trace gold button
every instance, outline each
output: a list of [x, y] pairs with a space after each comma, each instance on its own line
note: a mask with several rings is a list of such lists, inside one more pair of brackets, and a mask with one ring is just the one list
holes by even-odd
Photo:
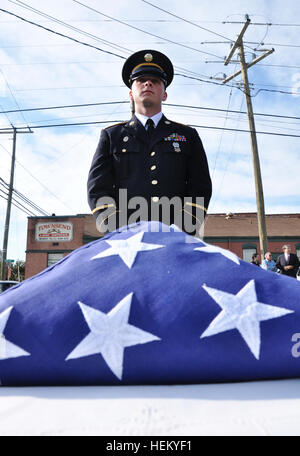
[[152, 171], [156, 169], [156, 165], [152, 165], [154, 166], [151, 166], [151, 169]]
[[158, 181], [156, 180], [152, 180], [151, 184], [152, 182], [152, 185], [157, 185]]
[[153, 156], [155, 155], [155, 151], [153, 151], [153, 153], [152, 151], [150, 155]]
[[123, 153], [127, 151], [127, 149], [122, 149], [122, 151]]
[[131, 126], [135, 125], [134, 124], [134, 121], [132, 121], [128, 124]]
[[152, 197], [152, 201], [154, 202], [158, 202], [159, 201], [159, 197], [155, 196], [156, 197]]

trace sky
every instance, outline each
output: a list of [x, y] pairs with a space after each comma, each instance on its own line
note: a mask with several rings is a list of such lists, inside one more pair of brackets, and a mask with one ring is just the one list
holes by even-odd
[[[298, 0], [253, 0], [249, 3], [236, 0], [189, 0], [183, 1], [149, 0], [100, 0], [30, 0], [24, 1], [0, 0], [0, 180], [0, 250], [2, 245], [6, 207], [6, 185], [9, 181], [13, 140], [12, 127], [17, 128], [14, 188], [48, 214], [69, 215], [90, 213], [86, 192], [87, 175], [103, 126], [130, 119], [128, 91], [121, 78], [122, 66], [129, 55], [141, 49], [154, 49], [165, 53], [173, 63], [176, 72], [162, 110], [169, 119], [196, 127], [202, 140], [208, 159], [213, 185], [213, 194], [208, 213], [257, 212], [250, 138], [244, 91], [240, 74], [225, 85], [222, 81], [225, 73], [228, 77], [241, 67], [236, 52], [230, 64], [224, 66], [224, 61], [243, 26], [247, 13], [251, 21], [244, 35], [245, 58], [248, 63], [273, 47], [274, 52], [248, 70], [257, 135], [266, 214], [300, 213], [299, 177], [300, 117], [299, 109], [300, 93], [300, 10]], [[12, 205], [7, 258], [25, 260], [28, 212]], [[40, 215], [38, 211], [32, 209], [32, 215]], [[69, 105], [90, 105], [64, 108]]]

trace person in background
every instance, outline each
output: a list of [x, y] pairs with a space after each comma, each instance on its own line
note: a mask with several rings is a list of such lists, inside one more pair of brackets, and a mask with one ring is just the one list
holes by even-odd
[[296, 254], [291, 253], [291, 249], [290, 245], [285, 245], [281, 248], [283, 249], [283, 254], [279, 255], [277, 259], [276, 266], [280, 271], [283, 274], [292, 277], [296, 278], [297, 273], [300, 263], [298, 258]]
[[253, 264], [259, 266], [260, 266], [259, 256], [260, 255], [256, 253], [252, 255], [252, 259], [251, 264]]
[[272, 258], [272, 253], [270, 252], [266, 252], [265, 257], [262, 262], [261, 266], [263, 269], [271, 271], [276, 272], [276, 269], [277, 270], [275, 261]]

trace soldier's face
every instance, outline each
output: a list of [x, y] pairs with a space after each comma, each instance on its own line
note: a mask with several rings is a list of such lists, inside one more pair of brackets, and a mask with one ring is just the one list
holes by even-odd
[[167, 95], [163, 82], [159, 78], [153, 77], [144, 76], [136, 79], [133, 83], [131, 89], [129, 93], [130, 98], [134, 100], [134, 101], [137, 106], [142, 105], [143, 107], [150, 108], [156, 107], [160, 108], [162, 101], [166, 101]]

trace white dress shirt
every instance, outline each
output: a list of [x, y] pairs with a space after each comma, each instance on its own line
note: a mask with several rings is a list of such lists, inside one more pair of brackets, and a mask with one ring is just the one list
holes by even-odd
[[162, 117], [162, 112], [160, 112], [151, 117], [143, 116], [145, 115], [135, 112], [135, 115], [145, 128], [147, 120], [150, 118], [153, 120], [155, 128], [157, 127], [157, 125], [161, 119]]

